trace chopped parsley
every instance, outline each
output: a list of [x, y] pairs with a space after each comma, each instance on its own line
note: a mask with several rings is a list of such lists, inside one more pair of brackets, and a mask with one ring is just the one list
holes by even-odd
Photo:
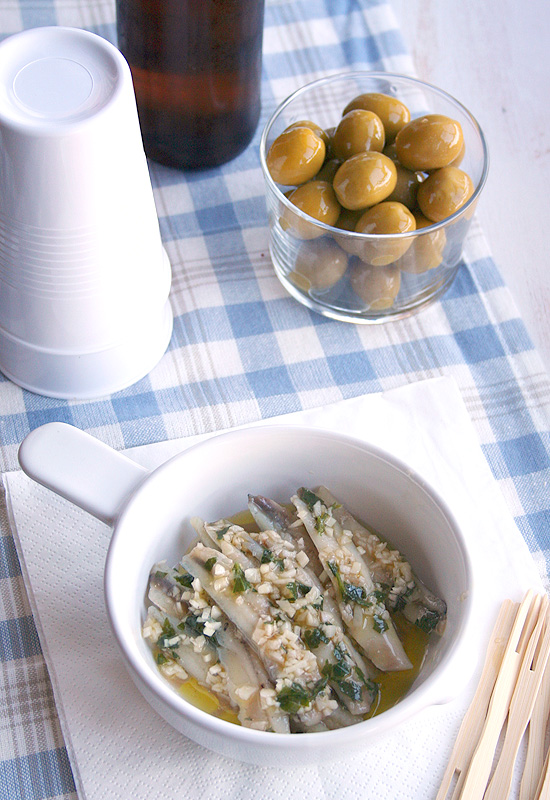
[[307, 646], [311, 650], [315, 649], [322, 643], [329, 643], [329, 639], [320, 628], [313, 628], [304, 631], [303, 638]]
[[188, 634], [195, 636], [204, 635], [213, 644], [217, 646], [218, 644], [215, 632], [212, 635], [208, 636], [204, 631], [207, 620], [203, 620], [193, 614], [189, 614], [178, 626], [178, 628]]
[[234, 563], [233, 568], [234, 579], [233, 582], [233, 593], [239, 593], [247, 591], [251, 588], [250, 582], [246, 578], [242, 566], [238, 563]]
[[336, 663], [332, 663], [326, 662], [322, 669], [322, 673], [330, 682], [334, 684], [348, 697], [353, 700], [359, 701], [362, 697], [363, 687], [361, 683], [352, 677], [352, 667], [348, 662], [343, 659], [343, 652], [338, 652], [338, 648], [335, 648]]
[[311, 589], [311, 587], [302, 583], [294, 581], [286, 584], [286, 587], [290, 593], [290, 602], [294, 602], [299, 598], [306, 596]]
[[328, 562], [328, 566], [333, 575], [335, 576], [339, 591], [341, 596], [344, 601], [356, 603], [365, 607], [372, 605], [372, 601], [363, 587], [344, 581], [341, 576], [340, 571], [336, 563], [332, 562]]
[[187, 588], [191, 588], [194, 578], [191, 574], [187, 573], [183, 573], [183, 574], [175, 576], [175, 581], [179, 583], [183, 586]]
[[166, 577], [168, 573], [166, 571], [156, 570], [154, 574], [154, 576], [156, 579], [161, 580], [165, 577]]
[[221, 540], [225, 534], [229, 531], [230, 526], [228, 525], [217, 531], [216, 536], [217, 536], [217, 540]]
[[344, 581], [341, 576], [338, 566], [333, 562], [328, 562], [328, 566], [333, 575], [335, 576], [342, 599], [347, 602], [352, 602], [365, 607], [371, 606], [372, 602], [364, 587], [358, 586], [354, 584]]
[[318, 534], [323, 534], [326, 532], [326, 522], [330, 517], [329, 513], [326, 511], [320, 514], [315, 516], [315, 528]]
[[361, 670], [359, 666], [355, 665], [354, 668], [356, 674], [359, 678], [365, 685], [369, 685], [370, 683], [374, 683], [369, 679], [367, 679], [362, 670]]
[[390, 599], [392, 602], [392, 606], [395, 611], [402, 611], [407, 604], [407, 602], [410, 598], [413, 592], [415, 587], [408, 587], [405, 591], [395, 596], [390, 595]]
[[331, 680], [339, 681], [349, 676], [352, 670], [350, 665], [342, 661], [338, 661], [335, 663], [326, 662], [322, 669], [322, 674]]
[[343, 680], [336, 682], [339, 688], [346, 696], [355, 701], [359, 701], [362, 699], [363, 687], [359, 682], [351, 679], [349, 680]]
[[217, 561], [217, 558], [218, 557], [214, 556], [210, 558], [204, 563], [204, 568], [210, 573], [214, 565]]
[[260, 563], [263, 564], [272, 562], [275, 563], [279, 570], [283, 571], [284, 567], [284, 563], [282, 558], [275, 557], [271, 550], [267, 548], [263, 548], [262, 557], [261, 555]]
[[306, 504], [310, 511], [313, 511], [314, 506], [318, 502], [322, 502], [318, 496], [314, 492], [304, 487], [299, 490], [299, 496], [302, 501]]
[[[303, 487], [298, 492], [299, 496], [313, 514], [314, 512], [314, 508], [317, 502], [324, 506], [322, 499], [309, 489]], [[328, 509], [319, 514], [315, 514], [315, 528], [318, 534], [323, 534], [326, 532], [326, 523], [331, 515]], [[339, 503], [335, 502], [330, 508], [337, 508], [341, 507]]]
[[372, 605], [372, 601], [364, 587], [348, 582], [342, 581], [342, 587], [338, 587], [340, 588], [343, 599], [357, 604], [363, 607], [367, 607]]
[[309, 689], [294, 681], [290, 686], [283, 687], [277, 694], [277, 700], [281, 709], [287, 713], [294, 714], [298, 712], [300, 708], [309, 706], [318, 694], [324, 690], [327, 684], [327, 679], [323, 678], [318, 681]]
[[157, 642], [157, 646], [161, 649], [174, 648], [178, 646], [179, 642], [178, 634], [168, 619], [166, 617], [162, 625], [162, 633]]
[[388, 624], [386, 620], [382, 617], [378, 615], [374, 614], [373, 617], [373, 624], [374, 630], [379, 633], [383, 633], [388, 630]]
[[417, 620], [415, 624], [422, 630], [427, 633], [431, 633], [436, 627], [440, 620], [440, 616], [437, 612], [433, 611], [427, 611], [424, 615]]
[[[376, 591], [369, 593], [363, 587], [344, 581], [341, 576], [338, 566], [333, 562], [328, 562], [328, 567], [336, 579], [339, 591], [343, 601], [357, 604], [362, 607], [369, 608], [373, 606], [376, 602], [380, 602], [383, 597], [383, 593]], [[383, 633], [388, 629], [388, 624], [382, 616], [373, 613], [373, 626], [376, 632]]]

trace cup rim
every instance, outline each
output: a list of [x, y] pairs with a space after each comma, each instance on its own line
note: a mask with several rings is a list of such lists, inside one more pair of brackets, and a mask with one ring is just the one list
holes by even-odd
[[[17, 65], [18, 50], [30, 45], [35, 41], [48, 43], [48, 38], [62, 41], [64, 36], [73, 46], [83, 42], [111, 63], [116, 74], [102, 103], [90, 113], [82, 112], [68, 118], [44, 118], [39, 115], [30, 115], [22, 117], [8, 106], [4, 108], [0, 107], [0, 125], [32, 141], [33, 139], [55, 140], [62, 136], [76, 135], [87, 129], [92, 122], [96, 124], [111, 114], [129, 87], [133, 90], [129, 65], [119, 49], [105, 37], [88, 30], [71, 26], [56, 26], [50, 25], [37, 28], [29, 28], [12, 34], [0, 42], [0, 59], [13, 59]], [[44, 50], [44, 57], [66, 57], [65, 54], [53, 56], [46, 46]]]
[[[327, 233], [336, 233], [341, 237], [360, 242], [369, 241], [378, 241], [382, 235], [385, 241], [396, 241], [419, 237], [444, 228], [464, 216], [477, 201], [487, 180], [489, 168], [489, 152], [487, 142], [482, 129], [477, 120], [466, 106], [446, 91], [434, 85], [407, 74], [382, 71], [359, 70], [334, 73], [307, 83], [293, 92], [277, 106], [268, 119], [263, 129], [260, 141], [260, 160], [264, 179], [269, 189], [286, 208], [305, 222], [314, 225]], [[427, 89], [439, 95], [459, 108], [471, 122], [479, 137], [482, 148], [483, 164], [481, 175], [472, 195], [465, 204], [452, 214], [439, 222], [408, 232], [388, 234], [369, 234], [337, 228], [321, 221], [315, 220], [292, 203], [288, 199], [269, 173], [266, 160], [268, 136], [275, 122], [285, 109], [296, 99], [311, 90], [326, 84], [354, 77], [404, 81], [418, 87]]]

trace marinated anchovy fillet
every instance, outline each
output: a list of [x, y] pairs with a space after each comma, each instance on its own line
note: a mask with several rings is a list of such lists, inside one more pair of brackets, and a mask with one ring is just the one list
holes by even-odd
[[[289, 732], [288, 716], [279, 709], [267, 709], [262, 701], [262, 691], [271, 687], [270, 682], [263, 666], [242, 641], [237, 630], [203, 590], [199, 580], [188, 573], [183, 573], [157, 565], [151, 573], [149, 585], [149, 598], [163, 612], [168, 623], [174, 630], [174, 636], [180, 639], [176, 650], [162, 651], [165, 659], [175, 654], [179, 664], [191, 674], [204, 686], [209, 689], [223, 681], [224, 693], [218, 688], [217, 694], [238, 710], [239, 720], [243, 726], [278, 732]], [[195, 664], [189, 664], [190, 654], [181, 646], [183, 642], [193, 645], [193, 654], [204, 652], [207, 664], [211, 662], [215, 653], [216, 661], [205, 673]], [[164, 672], [169, 671], [170, 665], [168, 661]]]
[[239, 562], [214, 549], [198, 544], [192, 551], [182, 558], [182, 566], [197, 578], [216, 604], [233, 621], [262, 662], [275, 688], [263, 690], [262, 698], [266, 704], [278, 705], [282, 710], [298, 717], [300, 723], [308, 727], [317, 724], [336, 709], [339, 704], [332, 697], [326, 678], [321, 675], [316, 658], [305, 646], [290, 619], [259, 590], [255, 590]]
[[324, 504], [320, 498], [308, 489], [302, 487], [292, 499], [297, 511], [317, 549], [322, 563], [334, 586], [343, 620], [349, 632], [375, 666], [384, 671], [397, 671], [411, 668], [411, 664], [398, 637], [383, 598], [374, 583], [368, 567], [352, 541], [351, 533], [344, 530], [332, 514], [332, 509]]
[[229, 693], [227, 673], [220, 663], [214, 647], [202, 636], [193, 631], [186, 630], [182, 620], [169, 616], [155, 606], [150, 606], [142, 631], [144, 638], [149, 639], [156, 650], [156, 660], [162, 675], [184, 681], [191, 675], [203, 686], [208, 689], [228, 707], [235, 707]]
[[333, 713], [325, 718], [324, 723], [328, 730], [332, 730], [344, 727], [347, 727], [357, 723], [357, 718], [340, 705]]
[[315, 492], [326, 506], [331, 508], [331, 512], [342, 528], [351, 532], [354, 544], [363, 557], [369, 568], [375, 582], [379, 584], [386, 594], [386, 602], [391, 610], [401, 610], [406, 618], [428, 633], [432, 631], [442, 633], [446, 616], [446, 603], [425, 586], [414, 573], [410, 565], [399, 551], [391, 549], [389, 545], [359, 523], [337, 500], [325, 486], [319, 486]]
[[[310, 567], [308, 558], [303, 549], [303, 537], [295, 541], [290, 534], [285, 537], [285, 529], [281, 527], [280, 531], [266, 529], [259, 532], [245, 533], [242, 546], [246, 547], [246, 536], [260, 544], [267, 555], [265, 564], [260, 567], [264, 577], [274, 589], [275, 595], [272, 599], [300, 626], [305, 643], [316, 655], [323, 675], [328, 677], [330, 684], [342, 703], [354, 714], [363, 714], [369, 710], [377, 694], [377, 685], [371, 679], [370, 668], [357, 651], [344, 631], [343, 623], [337, 606], [330, 594], [326, 592], [318, 577]], [[264, 511], [262, 525], [268, 522], [269, 500], [262, 498]], [[304, 537], [309, 538], [302, 526]]]
[[260, 495], [248, 495], [248, 507], [256, 523], [261, 530], [273, 530], [281, 534], [286, 540], [298, 543], [308, 558], [308, 566], [319, 579], [323, 572], [323, 567], [319, 559], [317, 549], [306, 532], [302, 522], [296, 515], [275, 501]]
[[192, 576], [179, 574], [176, 570], [167, 567], [165, 563], [159, 563], [154, 566], [149, 576], [148, 597], [150, 601], [167, 614], [181, 619], [187, 612], [187, 603], [182, 601], [182, 595], [186, 588], [191, 588]]
[[205, 523], [202, 519], [195, 517], [190, 520], [194, 528], [199, 534], [199, 539], [205, 546], [218, 550], [232, 560], [237, 561], [244, 570], [255, 569], [262, 556], [262, 548], [250, 538], [247, 549], [241, 546], [237, 533], [242, 533], [248, 535], [244, 529], [230, 521], [224, 519], [212, 524]]
[[275, 531], [250, 532], [226, 520], [208, 524], [194, 519], [194, 527], [200, 531], [201, 539], [207, 537], [229, 557], [239, 562], [244, 569], [245, 578], [250, 582], [252, 589], [264, 595], [274, 605], [278, 606], [294, 623], [299, 625], [302, 639], [316, 657], [322, 674], [340, 699], [352, 713], [364, 715], [370, 708], [377, 693], [377, 686], [369, 677], [368, 668], [345, 634], [339, 612], [331, 597], [323, 594], [323, 588], [317, 578], [307, 567], [308, 559], [292, 540], [288, 541]]
[[314, 726], [307, 728], [301, 724], [298, 720], [294, 718], [291, 724], [292, 732], [298, 733], [313, 732], [321, 732], [346, 727], [357, 724], [359, 720], [348, 710], [339, 705], [332, 713], [324, 718], [323, 721]]
[[[226, 708], [235, 710], [241, 725], [263, 731], [299, 733], [325, 731], [352, 725], [388, 707], [407, 691], [420, 668], [429, 633], [443, 633], [447, 606], [417, 578], [406, 558], [361, 524], [344, 508], [324, 485], [313, 490], [301, 487], [286, 507], [262, 495], [248, 495], [248, 507], [256, 526], [225, 519], [209, 522], [196, 518], [190, 520], [198, 536], [175, 569], [156, 563], [149, 577], [147, 615], [143, 628], [161, 672], [169, 679], [185, 682], [191, 676]], [[409, 642], [413, 667], [394, 628], [393, 612], [400, 612], [396, 620]], [[403, 672], [395, 678], [381, 678], [380, 672]]]
[[232, 698], [239, 707], [239, 719], [244, 726], [262, 730], [270, 730], [277, 733], [290, 733], [289, 719], [288, 714], [277, 705], [265, 701], [272, 696], [273, 687], [265, 669], [255, 653], [249, 649], [233, 631], [234, 625], [227, 619], [216, 636], [219, 642], [218, 651], [220, 661], [225, 668], [230, 681], [229, 690]]

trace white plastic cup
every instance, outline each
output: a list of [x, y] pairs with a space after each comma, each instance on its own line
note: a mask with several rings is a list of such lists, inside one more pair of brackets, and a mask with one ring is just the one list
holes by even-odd
[[173, 317], [168, 298], [171, 281], [170, 265], [162, 244], [145, 154], [143, 148], [130, 70], [121, 52], [101, 37], [79, 29], [45, 26], [14, 35], [0, 43], [0, 370], [18, 385], [42, 395], [64, 398], [90, 398], [106, 395], [129, 386], [146, 375], [163, 356], [171, 336]]

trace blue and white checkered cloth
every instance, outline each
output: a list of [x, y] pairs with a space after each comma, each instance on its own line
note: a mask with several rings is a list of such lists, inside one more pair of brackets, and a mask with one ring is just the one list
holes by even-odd
[[[375, 326], [358, 326], [332, 321], [311, 312], [289, 297], [277, 280], [270, 262], [263, 180], [258, 158], [261, 128], [278, 103], [294, 89], [315, 78], [352, 67], [410, 73], [414, 70], [389, 5], [381, 0], [268, 0], [265, 20], [262, 117], [254, 141], [238, 159], [216, 170], [186, 174], [151, 163], [150, 170], [162, 235], [173, 269], [172, 302], [175, 315], [174, 333], [166, 356], [147, 377], [127, 390], [97, 401], [59, 401], [30, 394], [0, 376], [0, 471], [17, 469], [17, 448], [28, 431], [51, 420], [64, 420], [88, 431], [118, 449], [215, 430], [386, 389], [434, 376], [451, 375], [456, 380], [485, 454], [519, 528], [534, 556], [548, 567], [550, 552], [550, 382], [474, 219], [463, 264], [451, 289], [437, 304], [407, 319]], [[0, 500], [0, 598], [0, 799], [76, 798], [74, 785], [50, 686], [4, 506]], [[114, 4], [103, 0], [0, 0], [0, 37], [43, 24], [86, 28], [116, 43]]]

